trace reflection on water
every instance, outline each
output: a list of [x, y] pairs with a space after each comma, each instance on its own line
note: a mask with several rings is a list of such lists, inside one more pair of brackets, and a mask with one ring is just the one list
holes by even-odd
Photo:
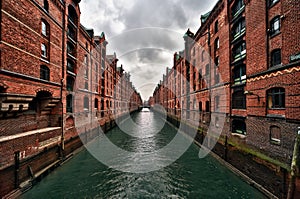
[[[153, 172], [139, 174], [122, 172], [109, 168], [98, 161], [90, 154], [85, 150], [80, 153], [67, 163], [52, 173], [35, 186], [34, 188], [22, 196], [22, 198], [247, 198], [251, 199], [256, 198], [265, 198], [262, 194], [236, 176], [214, 159], [209, 156], [203, 159], [198, 158], [199, 147], [192, 145], [178, 160], [169, 166]], [[119, 128], [115, 128], [107, 134], [108, 138], [117, 146], [128, 151], [137, 152], [151, 152], [160, 149], [170, 142], [176, 134], [176, 130], [166, 124], [152, 112], [148, 109], [144, 109], [139, 113], [135, 114], [133, 117], [134, 122], [139, 125], [125, 127], [133, 132], [129, 135], [123, 132]], [[167, 157], [158, 155], [153, 158], [145, 160], [145, 164], [137, 164], [139, 156], [130, 157], [126, 164], [131, 167], [138, 169], [151, 162], [153, 164], [161, 164]], [[129, 125], [130, 123], [125, 122], [121, 125]], [[100, 143], [96, 139], [93, 144]], [[158, 132], [161, 127], [163, 129]]]

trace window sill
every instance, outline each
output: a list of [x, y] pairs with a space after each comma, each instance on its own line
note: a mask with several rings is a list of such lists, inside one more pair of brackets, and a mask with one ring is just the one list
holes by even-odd
[[243, 31], [239, 33], [234, 36], [233, 35], [233, 40], [231, 42], [232, 44], [238, 41], [240, 40], [238, 39], [240, 39], [245, 35], [246, 31], [244, 29]]
[[234, 58], [234, 59], [232, 63], [233, 64], [239, 61], [244, 59], [246, 56], [246, 52], [245, 54], [238, 56], [240, 57]]
[[270, 33], [270, 37], [271, 39], [275, 37], [280, 34], [281, 34], [281, 31], [277, 31], [273, 33]]
[[238, 137], [242, 139], [245, 139], [246, 137], [246, 135], [245, 134], [235, 133], [231, 133], [231, 135]]
[[271, 118], [275, 118], [284, 119], [285, 117], [285, 115], [273, 114], [267, 114], [266, 117]]
[[239, 19], [239, 17], [241, 14], [241, 12], [242, 14], [245, 9], [245, 6], [241, 7], [243, 8], [239, 8], [241, 9], [237, 11], [232, 17], [231, 23], [232, 22], [234, 22], [238, 17]]
[[279, 145], [277, 146], [281, 145], [281, 143], [279, 139], [271, 138], [270, 143], [274, 145]]
[[40, 59], [41, 61], [46, 63], [49, 64], [51, 63], [46, 59], [48, 58], [45, 57], [41, 57]]
[[73, 76], [75, 76], [77, 75], [73, 72], [69, 70], [67, 70], [67, 74], [69, 74]]

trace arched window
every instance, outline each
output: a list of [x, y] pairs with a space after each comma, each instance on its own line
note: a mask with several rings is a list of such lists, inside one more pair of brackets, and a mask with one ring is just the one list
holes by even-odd
[[236, 133], [245, 135], [246, 133], [246, 124], [244, 120], [240, 119], [234, 119], [232, 122], [232, 133]]
[[44, 0], [43, 4], [44, 2], [44, 8], [48, 13], [49, 11], [49, 4], [47, 0]]
[[47, 66], [43, 65], [41, 65], [40, 68], [40, 79], [46, 80], [49, 81], [50, 79], [50, 70]]
[[280, 20], [280, 16], [277, 16], [273, 18], [270, 23], [270, 34], [272, 35], [276, 34], [280, 32], [280, 25], [281, 27]]
[[270, 129], [270, 139], [271, 143], [276, 144], [280, 144], [281, 136], [281, 131], [279, 127], [277, 126], [271, 126]]
[[271, 66], [273, 66], [280, 65], [281, 63], [281, 49], [276, 49], [272, 51], [271, 54]]
[[66, 103], [66, 111], [70, 113], [74, 112], [73, 111], [73, 97], [70, 93], [68, 96], [67, 94]]
[[71, 22], [72, 22], [76, 27], [78, 22], [78, 18], [75, 8], [71, 5], [69, 5], [68, 8], [68, 17]]
[[269, 0], [269, 6], [271, 6], [278, 2], [280, 0]]
[[84, 98], [84, 110], [89, 110], [89, 99], [86, 95]]
[[267, 101], [268, 107], [269, 109], [284, 108], [285, 108], [285, 89], [280, 87], [276, 87], [278, 88], [272, 88], [268, 90], [267, 91], [267, 97], [268, 103]]
[[246, 97], [243, 90], [238, 90], [240, 91], [235, 91], [232, 96], [232, 108], [235, 109], [246, 109]]

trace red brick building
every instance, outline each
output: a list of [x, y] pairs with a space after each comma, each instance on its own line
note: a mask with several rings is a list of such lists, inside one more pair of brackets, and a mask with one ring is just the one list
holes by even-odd
[[[167, 70], [166, 75], [158, 85], [153, 94], [154, 103], [159, 103], [167, 109], [170, 117], [182, 119], [203, 129], [208, 134], [214, 130], [222, 131], [219, 141], [222, 145], [230, 143], [230, 145], [251, 153], [255, 158], [273, 164], [278, 171], [281, 167], [289, 170], [293, 153], [294, 143], [300, 121], [300, 92], [299, 88], [300, 76], [300, 48], [299, 44], [300, 6], [299, 1], [277, 0], [260, 1], [256, 0], [219, 0], [210, 12], [201, 16], [201, 25], [195, 34], [188, 30], [184, 36], [185, 46], [184, 51], [174, 54], [174, 63], [171, 70]], [[166, 87], [171, 88], [172, 92], [166, 90]]]
[[[95, 37], [93, 29], [86, 29], [80, 22], [80, 15], [79, 0], [23, 0], [17, 1], [5, 0], [0, 3], [1, 12], [0, 39], [0, 58], [1, 62], [0, 69], [0, 170], [7, 168], [14, 163], [15, 152], [19, 152], [21, 160], [27, 160], [47, 148], [58, 145], [63, 149], [65, 142], [97, 127], [120, 117], [126, 113], [136, 110], [143, 104], [140, 96], [131, 83], [129, 74], [124, 71], [122, 66], [118, 68], [116, 55], [106, 55], [107, 42], [104, 33]], [[1, 195], [7, 193], [12, 187], [0, 188]], [[92, 124], [88, 122], [90, 118], [94, 118]]]

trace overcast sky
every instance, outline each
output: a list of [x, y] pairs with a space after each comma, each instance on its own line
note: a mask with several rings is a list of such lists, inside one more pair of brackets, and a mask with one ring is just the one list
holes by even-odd
[[96, 35], [100, 35], [104, 31], [108, 42], [108, 54], [116, 53], [119, 59], [118, 66], [122, 64], [125, 70], [130, 72], [132, 82], [141, 94], [143, 100], [147, 100], [152, 94], [156, 85], [165, 73], [167, 67], [172, 67], [173, 57], [174, 52], [183, 50], [183, 35], [189, 27], [192, 32], [196, 32], [200, 25], [200, 15], [210, 11], [218, 0], [122, 0], [82, 0], [80, 4], [81, 14], [81, 22], [85, 27], [94, 29]]

